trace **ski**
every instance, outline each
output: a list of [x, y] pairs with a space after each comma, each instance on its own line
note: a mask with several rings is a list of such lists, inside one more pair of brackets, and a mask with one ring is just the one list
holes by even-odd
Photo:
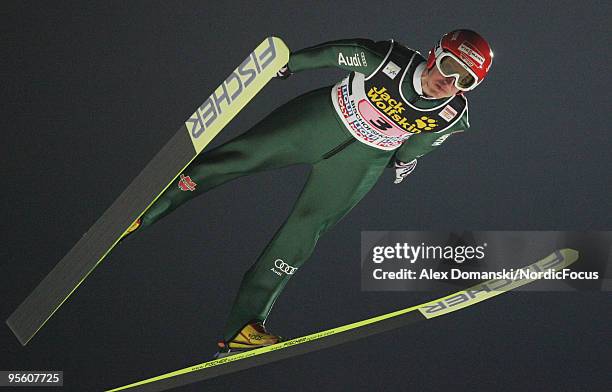
[[281, 39], [269, 36], [242, 62], [186, 121], [178, 131], [123, 192], [10, 316], [6, 322], [22, 345], [26, 345], [41, 328], [115, 246], [132, 223], [138, 219], [211, 141], [271, 79], [289, 61], [289, 50]]
[[[145, 392], [162, 391], [269, 363], [330, 347], [398, 328], [417, 321], [435, 318], [470, 306], [539, 279], [535, 276], [516, 280], [498, 279], [486, 281], [466, 289], [426, 303], [361, 321], [286, 341], [281, 343], [210, 361], [106, 391], [110, 392], [127, 390]], [[541, 272], [549, 270], [560, 271], [576, 261], [579, 255], [577, 251], [572, 249], [561, 249], [540, 260], [521, 269], [527, 272]]]

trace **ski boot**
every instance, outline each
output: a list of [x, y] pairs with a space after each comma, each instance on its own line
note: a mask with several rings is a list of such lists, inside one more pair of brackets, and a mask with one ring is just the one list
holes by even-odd
[[251, 322], [244, 327], [236, 336], [229, 341], [219, 341], [218, 343], [219, 351], [215, 354], [214, 358], [217, 359], [251, 350], [276, 344], [283, 341], [282, 337], [274, 335], [267, 331], [263, 323], [261, 322]]
[[120, 242], [121, 242], [128, 236], [135, 231], [141, 226], [142, 222], [142, 218], [139, 218], [135, 221], [134, 221], [122, 236], [119, 241]]

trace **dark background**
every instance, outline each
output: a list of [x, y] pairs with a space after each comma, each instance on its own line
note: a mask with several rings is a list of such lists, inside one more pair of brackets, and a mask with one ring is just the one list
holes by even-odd
[[[392, 38], [425, 54], [443, 32], [464, 26], [479, 31], [491, 41], [496, 55], [490, 76], [477, 90], [469, 94], [471, 130], [448, 140], [441, 148], [421, 160], [416, 172], [398, 187], [391, 170], [351, 213], [321, 240], [312, 258], [285, 290], [267, 323], [275, 333], [298, 336], [417, 304], [432, 298], [432, 293], [364, 292], [360, 291], [360, 231], [367, 230], [611, 230], [610, 179], [612, 143], [608, 127], [610, 103], [609, 32], [610, 10], [603, 2], [460, 2], [363, 1], [305, 2], [210, 2], [206, 1], [134, 2], [3, 2], [1, 40], [2, 255], [0, 269], [1, 320], [6, 318], [112, 202], [191, 113], [266, 35], [280, 35], [293, 50], [339, 38], [365, 37], [380, 40]], [[297, 166], [238, 179], [189, 204], [113, 252], [27, 346], [22, 348], [7, 327], [0, 325], [0, 370], [64, 370], [66, 391], [93, 391], [121, 385], [209, 360], [242, 276], [283, 221], [304, 182], [308, 167]], [[185, 387], [178, 390], [305, 390], [400, 391], [547, 390], [610, 390], [612, 303], [610, 292], [561, 292], [557, 293], [513, 293], [448, 316], [353, 343]], [[333, 69], [304, 72], [284, 81], [274, 81], [215, 139], [215, 145], [238, 135], [276, 107], [300, 93], [336, 82], [344, 72]]]

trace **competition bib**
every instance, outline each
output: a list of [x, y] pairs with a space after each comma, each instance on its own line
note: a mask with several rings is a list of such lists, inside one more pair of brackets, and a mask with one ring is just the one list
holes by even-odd
[[410, 137], [423, 132], [439, 133], [447, 129], [459, 120], [467, 109], [467, 101], [461, 94], [449, 98], [436, 107], [425, 109], [418, 108], [405, 99], [401, 90], [402, 84], [417, 54], [416, 52], [396, 45], [392, 42], [390, 48], [380, 65], [367, 79], [364, 74], [353, 72], [332, 88], [332, 101], [336, 110], [345, 126], [354, 137], [366, 144], [382, 150], [394, 150]]

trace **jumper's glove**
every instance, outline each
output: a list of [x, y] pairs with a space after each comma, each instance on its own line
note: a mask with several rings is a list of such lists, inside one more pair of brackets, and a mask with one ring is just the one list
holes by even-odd
[[396, 184], [401, 183], [405, 177], [412, 173], [415, 168], [417, 164], [417, 160], [413, 159], [412, 161], [405, 163], [395, 159], [395, 166], [394, 164], [396, 174], [396, 178], [394, 182]]
[[280, 79], [284, 79], [282, 80], [289, 78], [293, 73], [289, 70], [288, 65], [287, 63], [286, 65], [281, 68], [275, 75], [274, 77]]

